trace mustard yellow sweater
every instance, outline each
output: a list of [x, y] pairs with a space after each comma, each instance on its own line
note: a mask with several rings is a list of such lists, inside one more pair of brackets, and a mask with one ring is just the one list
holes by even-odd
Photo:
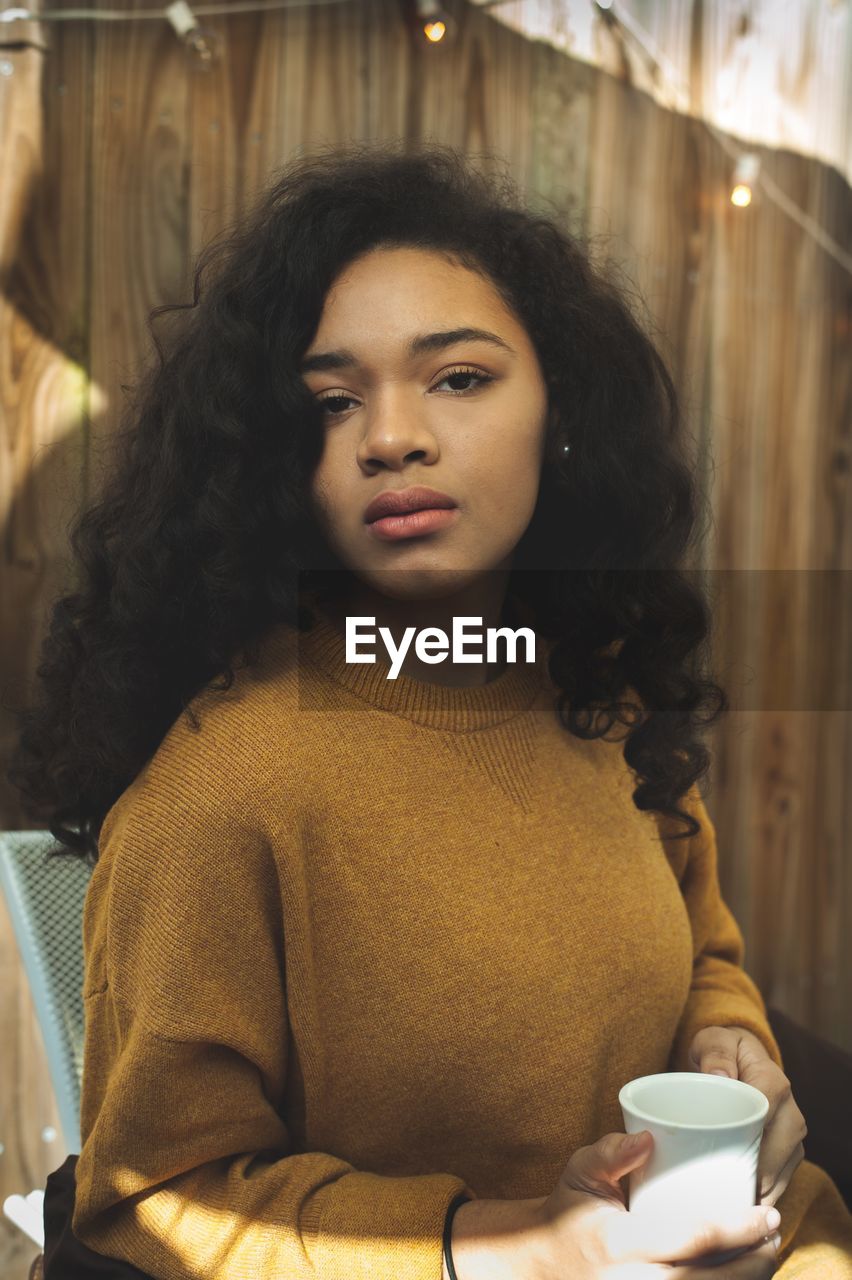
[[[487, 685], [458, 689], [387, 675], [389, 664], [346, 665], [343, 638], [324, 616], [309, 634], [282, 625], [269, 632], [259, 666], [238, 671], [230, 692], [202, 691], [192, 704], [202, 728], [178, 718], [153, 758], [107, 814], [84, 913], [86, 1039], [74, 1232], [88, 1247], [170, 1280], [441, 1280], [444, 1212], [459, 1190], [483, 1199], [547, 1196], [574, 1150], [624, 1126], [616, 1095], [633, 1076], [686, 1068], [686, 1049], [698, 1028], [715, 1023], [753, 1030], [781, 1064], [759, 992], [742, 967], [743, 939], [719, 892], [714, 832], [697, 790], [688, 797], [703, 831], [688, 841], [665, 840], [683, 824], [635, 809], [621, 742], [576, 740], [557, 720], [541, 636], [536, 665], [517, 664]], [[829, 1175], [805, 1160], [782, 1198], [782, 1280], [852, 1280], [852, 1219]]]

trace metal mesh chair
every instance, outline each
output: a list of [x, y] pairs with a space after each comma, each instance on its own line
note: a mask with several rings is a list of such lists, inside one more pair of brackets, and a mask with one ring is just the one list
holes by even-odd
[[[80, 1152], [79, 1120], [84, 1038], [82, 912], [92, 868], [77, 858], [46, 859], [48, 851], [60, 846], [48, 831], [0, 831], [0, 882], [32, 996], [45, 1047], [49, 1073], [56, 1100], [63, 1136], [69, 1152]], [[3, 1204], [4, 1214], [40, 1245], [44, 1243], [40, 1209], [43, 1191], [26, 1196], [9, 1196]]]

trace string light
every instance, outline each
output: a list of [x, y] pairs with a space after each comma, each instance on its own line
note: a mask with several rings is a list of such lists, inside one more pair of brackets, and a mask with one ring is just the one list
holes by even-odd
[[174, 0], [165, 11], [166, 16], [179, 37], [196, 58], [195, 65], [204, 70], [208, 70], [219, 55], [219, 38], [211, 31], [202, 29], [194, 12], [186, 0]]
[[[764, 168], [757, 167], [750, 182], [740, 184], [749, 188], [749, 197], [744, 202], [747, 206], [751, 197], [751, 182], [756, 182], [768, 198], [781, 209], [848, 272], [852, 275], [852, 255], [841, 247], [816, 220], [806, 213], [789, 198]], [[688, 106], [682, 107], [677, 101], [677, 95], [688, 105], [688, 89], [673, 66], [657, 49], [648, 33], [632, 18], [625, 14], [612, 12], [611, 3], [603, 3], [599, 0], [591, 0], [597, 9], [606, 12], [607, 20], [617, 22], [635, 41], [651, 61], [658, 85], [662, 76], [661, 87], [672, 91], [676, 99], [674, 110], [688, 110]], [[731, 199], [734, 204], [733, 196], [738, 184], [737, 167], [746, 156], [753, 155], [750, 151], [745, 153], [706, 118], [701, 118], [701, 123], [716, 140], [721, 148], [735, 163]]]
[[454, 30], [455, 24], [448, 14], [442, 9], [438, 0], [415, 0], [415, 6], [419, 25], [427, 41], [434, 44], [444, 41]]
[[[136, 10], [82, 9], [68, 9], [32, 11], [21, 8], [0, 9], [0, 22], [9, 22], [18, 20], [35, 21], [95, 20], [112, 21], [162, 20], [167, 16], [165, 10], [157, 8]], [[321, 4], [339, 4], [342, 0], [230, 0], [226, 3], [196, 4], [191, 7], [196, 15], [227, 15], [246, 12], [268, 11], [299, 7], [313, 8]]]
[[738, 158], [735, 166], [733, 178], [733, 188], [730, 195], [731, 203], [739, 207], [746, 207], [751, 203], [753, 186], [759, 174], [760, 168], [760, 159], [755, 153], [743, 153]]
[[[18, 21], [56, 21], [86, 19], [101, 21], [169, 20], [174, 28], [188, 17], [181, 11], [185, 7], [191, 16], [263, 11], [343, 2], [347, 0], [230, 0], [226, 3], [186, 4], [186, 0], [176, 0], [168, 9], [118, 10], [69, 9], [33, 11], [23, 8], [0, 9], [0, 23]], [[753, 153], [744, 153], [705, 117], [700, 121], [735, 163], [730, 201], [741, 208], [751, 203], [754, 181], [762, 191], [852, 275], [852, 255], [839, 246], [819, 223], [793, 202], [764, 169], [757, 168], [750, 180], [740, 180], [736, 166]], [[670, 62], [656, 49], [649, 34], [628, 14], [614, 11], [613, 0], [590, 0], [596, 10], [629, 34], [651, 60], [658, 86], [663, 72], [663, 87], [688, 98], [688, 92]], [[437, 0], [415, 0], [418, 18], [423, 19], [424, 36], [432, 43], [442, 42], [456, 24], [439, 6]], [[202, 66], [209, 66], [216, 56], [216, 36], [192, 23], [181, 36], [196, 53]], [[488, 10], [508, 0], [484, 0], [475, 7]], [[177, 5], [182, 14], [176, 20], [168, 15]]]

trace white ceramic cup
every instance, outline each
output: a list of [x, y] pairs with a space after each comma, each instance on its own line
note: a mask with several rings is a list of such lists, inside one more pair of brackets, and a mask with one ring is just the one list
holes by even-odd
[[[759, 1151], [769, 1104], [764, 1093], [741, 1081], [697, 1072], [672, 1072], [639, 1077], [625, 1084], [618, 1094], [627, 1133], [651, 1132], [655, 1147], [646, 1162], [628, 1175], [628, 1210], [662, 1222], [671, 1221], [673, 1215], [688, 1215], [691, 1219], [730, 1222], [757, 1204], [757, 1168]], [[714, 1264], [737, 1256], [751, 1246], [701, 1256], [702, 1264]]]

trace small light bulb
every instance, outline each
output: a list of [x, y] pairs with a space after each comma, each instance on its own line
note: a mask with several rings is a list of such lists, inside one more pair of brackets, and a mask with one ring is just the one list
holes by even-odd
[[194, 55], [194, 64], [198, 69], [207, 70], [218, 57], [220, 40], [218, 34], [199, 25], [198, 20], [187, 0], [174, 0], [165, 11], [166, 17], [184, 44]]
[[453, 21], [441, 6], [440, 0], [415, 0], [415, 5], [417, 16], [420, 21], [420, 28], [428, 41], [434, 44], [442, 42], [451, 35], [453, 27]]
[[753, 153], [743, 153], [737, 159], [732, 180], [733, 184], [730, 199], [731, 203], [739, 207], [745, 207], [751, 203], [753, 190], [759, 173], [760, 165], [760, 157]]
[[198, 26], [188, 33], [184, 40], [185, 44], [190, 48], [195, 56], [195, 65], [197, 69], [206, 70], [218, 59], [220, 48], [220, 39], [217, 33], [209, 29]]

